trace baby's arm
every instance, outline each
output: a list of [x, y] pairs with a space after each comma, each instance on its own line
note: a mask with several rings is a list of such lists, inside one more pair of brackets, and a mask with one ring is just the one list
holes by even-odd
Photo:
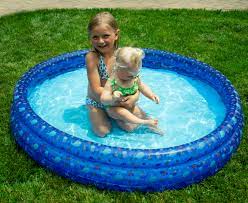
[[150, 88], [149, 86], [148, 86], [139, 79], [138, 78], [138, 83], [140, 92], [145, 96], [150, 99], [157, 103], [158, 105], [159, 101], [159, 97], [155, 94], [153, 92]]

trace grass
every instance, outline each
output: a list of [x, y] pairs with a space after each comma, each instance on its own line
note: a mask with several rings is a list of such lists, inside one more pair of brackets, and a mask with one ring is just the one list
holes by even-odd
[[91, 10], [43, 10], [32, 12], [26, 12], [0, 17], [0, 144], [0, 202], [17, 202], [21, 201], [50, 202], [72, 202], [76, 201], [93, 202], [178, 202], [248, 202], [248, 146], [247, 131], [248, 97], [248, 11], [225, 11], [185, 10], [110, 10], [117, 19], [121, 30], [121, 46], [126, 45], [147, 48], [152, 48], [170, 51], [195, 58], [209, 64], [222, 72], [234, 85], [241, 97], [245, 118], [246, 126], [244, 130], [242, 142], [237, 151], [225, 167], [215, 175], [206, 179], [202, 182], [177, 191], [166, 191], [159, 193], [147, 193], [135, 192], [129, 193], [97, 190], [94, 186], [81, 185], [62, 178], [38, 165], [17, 146], [10, 132], [9, 119], [10, 108], [14, 87], [18, 79], [30, 68], [36, 64], [53, 56], [63, 53], [90, 47], [87, 37], [86, 27], [90, 17], [101, 10], [96, 9]]

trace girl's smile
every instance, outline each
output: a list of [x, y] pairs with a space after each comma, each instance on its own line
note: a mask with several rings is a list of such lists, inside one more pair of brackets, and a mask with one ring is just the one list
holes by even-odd
[[115, 42], [118, 38], [118, 31], [114, 31], [111, 27], [105, 24], [101, 25], [99, 25], [94, 28], [91, 32], [90, 38], [91, 40], [92, 45], [99, 51], [103, 54], [110, 52], [112, 52], [115, 45]]

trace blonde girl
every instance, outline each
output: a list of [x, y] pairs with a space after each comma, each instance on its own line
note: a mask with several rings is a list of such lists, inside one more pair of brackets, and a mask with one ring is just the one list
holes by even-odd
[[134, 104], [131, 108], [126, 108], [116, 105], [116, 102], [120, 102], [125, 96], [132, 95], [139, 91], [145, 96], [158, 104], [159, 102], [159, 97], [155, 94], [152, 91], [147, 85], [142, 82], [139, 76], [140, 69], [142, 65], [142, 59], [144, 55], [143, 51], [140, 49], [129, 47], [124, 47], [118, 49], [115, 54], [116, 58], [114, 69], [112, 74], [106, 83], [103, 91], [101, 97], [101, 101], [106, 107], [107, 112], [109, 116], [115, 119], [120, 123], [124, 123], [137, 124], [132, 127], [135, 128], [139, 124], [147, 125], [154, 129], [157, 128], [158, 120], [150, 118], [143, 117], [139, 117], [134, 114], [135, 110], [138, 106]]
[[[92, 45], [92, 49], [86, 56], [86, 60], [88, 83], [88, 92], [86, 100], [86, 104], [89, 111], [89, 115], [93, 130], [97, 136], [103, 137], [107, 135], [110, 131], [111, 127], [108, 116], [107, 116], [104, 105], [100, 101], [100, 97], [102, 93], [105, 84], [110, 74], [111, 74], [113, 65], [115, 61], [114, 54], [118, 46], [119, 33], [120, 31], [117, 24], [115, 19], [110, 13], [106, 12], [99, 13], [91, 19], [88, 25], [88, 33], [90, 41]], [[124, 97], [121, 101], [115, 103], [118, 105], [127, 108], [134, 105], [134, 103], [138, 100], [139, 92], [131, 96]], [[137, 107], [134, 113], [138, 116], [143, 116], [143, 112]], [[127, 131], [128, 126], [124, 124], [120, 126], [120, 127]]]

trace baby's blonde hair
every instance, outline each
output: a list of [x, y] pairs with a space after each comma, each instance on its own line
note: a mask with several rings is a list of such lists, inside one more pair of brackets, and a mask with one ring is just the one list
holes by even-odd
[[139, 49], [140, 48], [126, 47], [122, 47], [124, 48], [120, 48], [115, 52], [116, 62], [116, 67], [117, 69], [119, 65], [124, 63], [125, 64], [131, 64], [136, 67], [140, 67], [142, 64], [142, 59], [144, 58], [144, 54], [143, 50]]

